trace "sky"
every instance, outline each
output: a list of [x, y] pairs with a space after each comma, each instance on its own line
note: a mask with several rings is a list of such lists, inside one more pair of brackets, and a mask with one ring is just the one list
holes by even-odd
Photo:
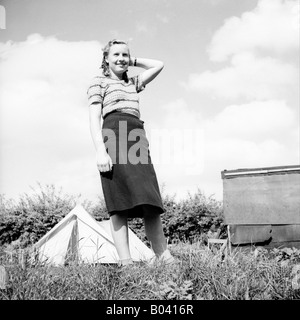
[[[85, 199], [93, 201], [103, 196], [99, 174], [97, 170], [95, 151], [90, 134], [86, 91], [93, 76], [98, 75], [102, 57], [102, 49], [109, 40], [116, 38], [127, 41], [132, 56], [162, 60], [165, 66], [161, 74], [140, 93], [140, 109], [150, 146], [150, 152], [162, 192], [179, 200], [200, 191], [205, 195], [222, 201], [223, 191], [222, 170], [294, 165], [299, 163], [299, 0], [98, 0], [1, 0], [0, 5], [0, 193], [15, 200], [41, 185], [52, 184], [71, 195], [80, 195]], [[137, 74], [143, 70], [131, 67], [129, 74]]]

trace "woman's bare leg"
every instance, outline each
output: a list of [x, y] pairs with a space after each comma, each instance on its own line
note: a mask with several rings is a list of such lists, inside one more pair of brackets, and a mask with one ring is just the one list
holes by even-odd
[[127, 214], [123, 211], [122, 214], [118, 213], [111, 215], [110, 219], [110, 223], [112, 235], [117, 251], [119, 256], [120, 262], [123, 266], [124, 265], [132, 263], [129, 246], [128, 225], [127, 218]]
[[170, 255], [169, 251], [167, 248], [167, 242], [165, 236], [163, 232], [163, 228], [160, 213], [156, 207], [148, 205], [143, 205], [143, 211], [146, 235], [151, 244], [153, 250], [158, 258], [164, 254], [168, 256]]

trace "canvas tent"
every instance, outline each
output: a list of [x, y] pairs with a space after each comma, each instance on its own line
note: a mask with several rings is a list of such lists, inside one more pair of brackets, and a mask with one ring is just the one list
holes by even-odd
[[[112, 237], [110, 229], [110, 222], [106, 220], [98, 222], [80, 205], [76, 205], [74, 209], [72, 210], [57, 224], [34, 245], [35, 258], [42, 262], [50, 263], [57, 266], [62, 265], [74, 260], [85, 263], [117, 263], [119, 259]], [[134, 261], [141, 261], [151, 259], [154, 255], [153, 251], [149, 248], [135, 235], [133, 231], [129, 229], [129, 243], [131, 255]]]

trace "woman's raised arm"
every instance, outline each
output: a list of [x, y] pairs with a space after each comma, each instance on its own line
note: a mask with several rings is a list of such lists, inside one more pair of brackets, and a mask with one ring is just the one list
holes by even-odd
[[162, 70], [165, 64], [161, 61], [152, 59], [142, 58], [131, 57], [131, 61], [130, 65], [146, 69], [145, 71], [141, 73], [141, 79], [143, 83], [143, 85], [145, 85], [152, 81]]

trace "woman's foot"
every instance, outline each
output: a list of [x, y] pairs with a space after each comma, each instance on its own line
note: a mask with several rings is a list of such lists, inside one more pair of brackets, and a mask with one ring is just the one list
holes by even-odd
[[119, 260], [118, 265], [119, 266], [125, 266], [133, 264], [133, 262], [132, 258], [127, 258], [129, 259], [123, 259]]
[[161, 263], [167, 265], [169, 265], [175, 262], [176, 261], [174, 257], [172, 255], [168, 249], [167, 249], [159, 256], [155, 256], [149, 261], [149, 265], [155, 265]]

